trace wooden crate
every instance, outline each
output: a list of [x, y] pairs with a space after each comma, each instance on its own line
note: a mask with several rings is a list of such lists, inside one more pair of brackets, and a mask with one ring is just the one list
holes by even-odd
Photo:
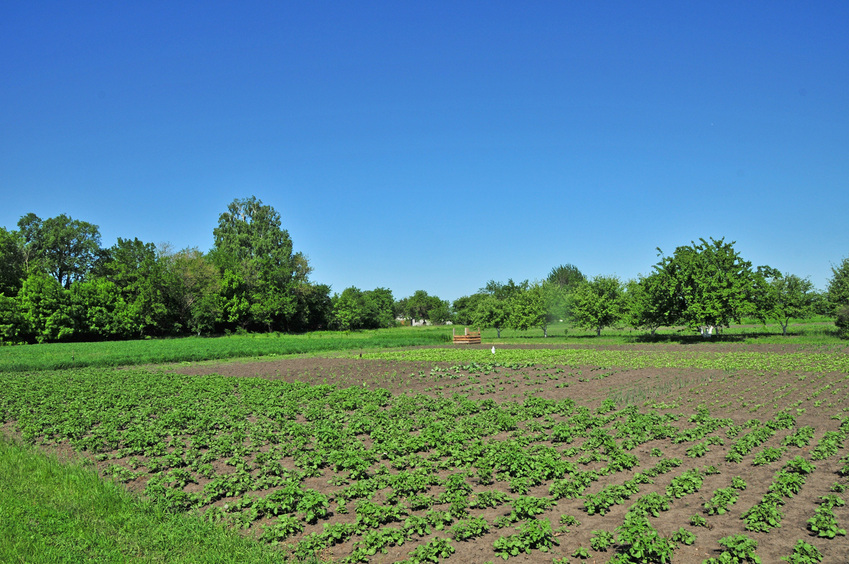
[[474, 332], [469, 332], [467, 327], [462, 335], [457, 335], [452, 328], [453, 338], [453, 344], [481, 344], [481, 335], [480, 331]]

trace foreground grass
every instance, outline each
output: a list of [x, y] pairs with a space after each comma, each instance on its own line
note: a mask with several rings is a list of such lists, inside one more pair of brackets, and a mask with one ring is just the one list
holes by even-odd
[[282, 561], [279, 552], [216, 525], [204, 522], [193, 516], [167, 513], [154, 504], [137, 499], [117, 484], [101, 480], [94, 471], [77, 463], [63, 464], [55, 458], [18, 444], [0, 440], [0, 563], [90, 562], [244, 562], [269, 563]]

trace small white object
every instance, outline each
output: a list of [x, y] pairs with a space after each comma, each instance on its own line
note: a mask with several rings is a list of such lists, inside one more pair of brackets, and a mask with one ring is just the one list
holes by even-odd
[[495, 348], [493, 345], [491, 350], [492, 354], [495, 354]]

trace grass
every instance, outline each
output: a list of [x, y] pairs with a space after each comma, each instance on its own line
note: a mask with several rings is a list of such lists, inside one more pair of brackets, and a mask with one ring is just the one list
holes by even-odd
[[89, 367], [104, 367], [283, 355], [320, 353], [324, 352], [444, 344], [451, 339], [450, 328], [444, 327], [423, 329], [403, 328], [353, 332], [316, 332], [299, 335], [266, 334], [238, 335], [211, 338], [197, 337], [100, 342], [62, 343], [0, 347], [0, 372], [11, 372]]
[[235, 562], [265, 563], [280, 562], [280, 552], [217, 525], [204, 522], [191, 515], [168, 513], [155, 504], [138, 499], [115, 483], [100, 479], [94, 470], [78, 462], [60, 463], [55, 456], [48, 456], [32, 448], [0, 439], [0, 561], [5, 563], [96, 562]]

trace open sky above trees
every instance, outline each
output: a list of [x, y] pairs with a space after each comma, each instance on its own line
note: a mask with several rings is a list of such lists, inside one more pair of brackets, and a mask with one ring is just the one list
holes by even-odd
[[0, 225], [12, 230], [27, 212], [45, 219], [63, 214], [97, 225], [105, 248], [122, 238], [210, 250], [220, 213], [236, 198], [255, 196], [278, 211], [296, 251], [308, 257], [313, 280], [341, 293], [346, 287], [389, 288], [398, 299], [422, 289], [449, 301], [476, 292], [488, 280], [544, 279], [555, 264], [574, 263], [588, 276], [613, 275], [626, 279], [649, 273], [660, 248], [667, 254], [700, 238], [726, 238], [748, 261], [805, 277], [824, 290], [833, 266], [849, 254], [849, 32], [849, 3], [825, 1], [813, 4], [760, 2], [459, 3], [147, 3], [143, 5], [7, 1], [0, 9]]

